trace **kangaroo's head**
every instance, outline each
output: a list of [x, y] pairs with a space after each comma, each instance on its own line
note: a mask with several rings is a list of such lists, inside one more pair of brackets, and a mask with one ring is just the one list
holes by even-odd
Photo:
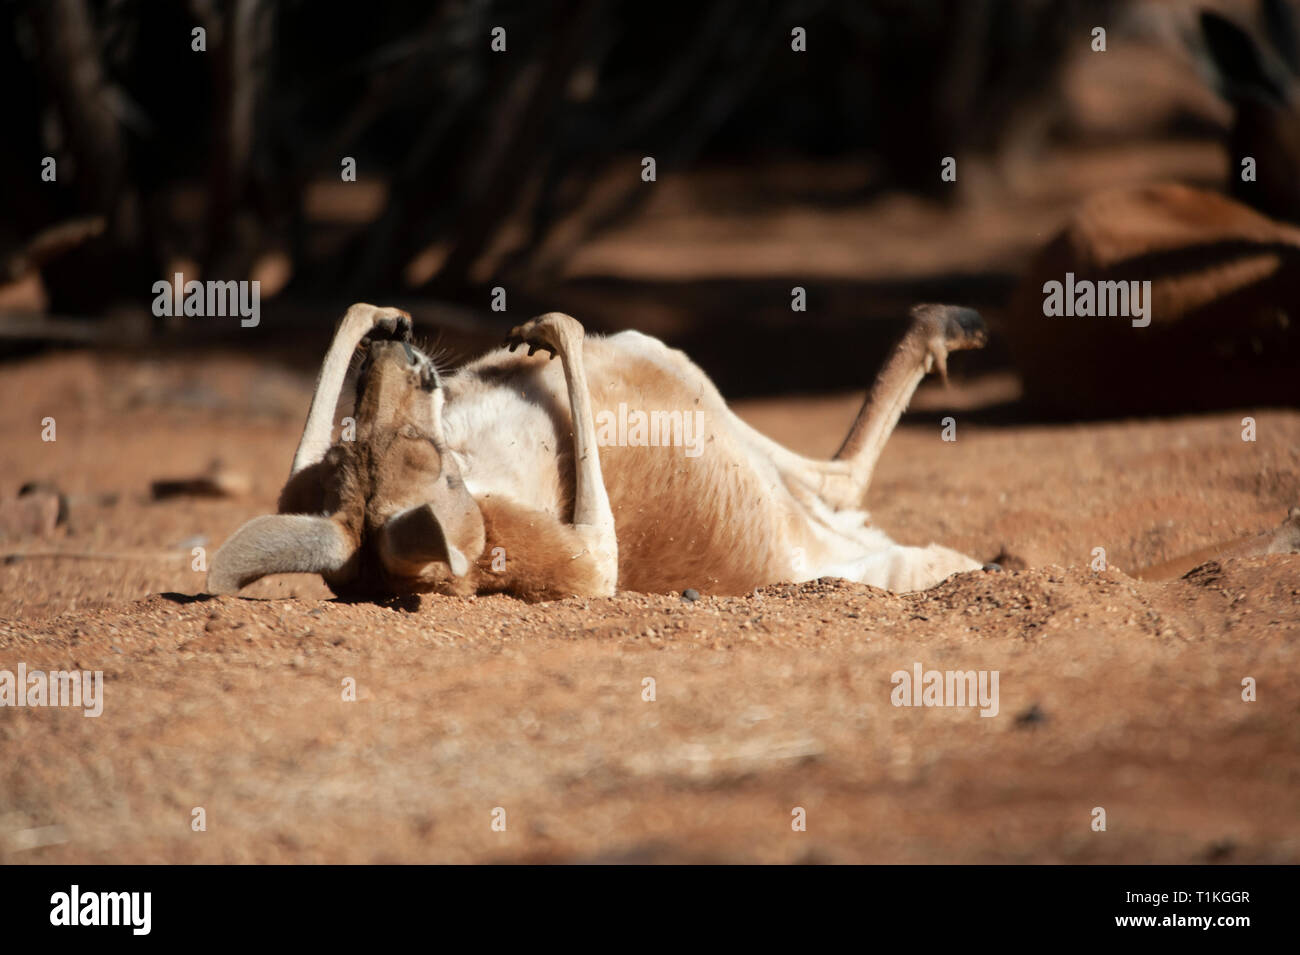
[[308, 496], [321, 513], [268, 515], [247, 523], [215, 554], [208, 581], [209, 593], [232, 592], [268, 573], [319, 572], [334, 592], [348, 596], [371, 596], [454, 589], [458, 578], [464, 578], [485, 548], [484, 524], [479, 508], [465, 487], [457, 461], [444, 442], [441, 420], [444, 392], [432, 360], [407, 342], [386, 340], [371, 342], [357, 378], [354, 436], [344, 435], [307, 478], [311, 485]]
[[362, 579], [372, 578], [378, 589], [392, 593], [431, 590], [465, 574], [484, 548], [484, 524], [479, 508], [465, 487], [455, 455], [448, 450], [443, 434], [441, 416], [445, 394], [431, 359], [406, 342], [382, 341], [371, 344], [358, 379], [355, 454], [339, 456], [341, 464], [357, 471], [348, 478], [356, 484], [364, 501], [361, 530]]

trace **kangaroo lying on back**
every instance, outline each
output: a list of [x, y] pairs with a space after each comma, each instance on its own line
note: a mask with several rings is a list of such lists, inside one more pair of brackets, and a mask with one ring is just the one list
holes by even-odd
[[[358, 304], [346, 312], [323, 364], [299, 448], [276, 514], [257, 518], [242, 527], [213, 557], [207, 590], [227, 594], [269, 573], [318, 572], [338, 595], [505, 592], [533, 598], [612, 594], [617, 587], [657, 593], [692, 588], [714, 593], [743, 593], [765, 584], [837, 576], [900, 592], [929, 588], [953, 573], [981, 569], [981, 562], [941, 546], [903, 547], [869, 524], [863, 501], [880, 453], [920, 381], [934, 367], [944, 374], [949, 351], [982, 346], [986, 332], [977, 312], [937, 305], [915, 307], [910, 327], [886, 364], [834, 460], [813, 460], [794, 453], [755, 431], [732, 412], [706, 374], [682, 353], [636, 331], [589, 338], [575, 319], [555, 312], [514, 329], [510, 349], [489, 353], [443, 380], [427, 357], [409, 344], [410, 320], [404, 311]], [[596, 420], [607, 421], [620, 407], [659, 413], [656, 423], [699, 424], [688, 455], [677, 435], [661, 435], [660, 446], [599, 446]], [[331, 444], [336, 405], [354, 350], [366, 338], [373, 339], [357, 380], [356, 440]]]
[[[815, 460], [797, 455], [758, 433], [733, 414], [707, 376], [681, 353], [635, 331], [588, 339], [576, 319], [552, 312], [513, 330], [510, 351], [491, 352], [443, 380], [425, 355], [407, 343], [411, 325], [405, 311], [359, 304], [347, 311], [326, 356], [278, 514], [255, 518], [235, 533], [213, 557], [207, 590], [226, 594], [271, 573], [318, 572], [338, 595], [375, 596], [427, 591], [457, 594], [504, 592], [530, 598], [610, 595], [618, 588], [660, 593], [692, 587], [714, 593], [742, 593], [768, 583], [837, 576], [900, 592], [929, 588], [952, 574], [981, 568], [980, 562], [943, 546], [903, 547], [870, 524], [862, 506], [877, 460], [917, 385], [931, 368], [945, 373], [948, 352], [983, 345], [986, 333], [977, 312], [934, 304], [914, 308], [911, 325], [885, 365], [835, 459]], [[1300, 507], [1274, 531], [1139, 573], [1145, 579], [1176, 576], [1211, 557], [1300, 552]], [[682, 430], [654, 441], [601, 442], [596, 421], [608, 421], [620, 404], [679, 422]], [[366, 337], [372, 339], [358, 377], [355, 440], [331, 444], [335, 410], [353, 353]], [[702, 427], [692, 438], [684, 434], [687, 417]], [[512, 353], [518, 343], [529, 344], [528, 355]], [[533, 354], [540, 348], [560, 363]]]

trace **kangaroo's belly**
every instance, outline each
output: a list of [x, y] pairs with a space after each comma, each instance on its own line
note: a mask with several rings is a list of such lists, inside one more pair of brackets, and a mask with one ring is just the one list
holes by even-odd
[[[619, 550], [619, 587], [652, 592], [694, 588], [719, 593], [739, 593], [768, 582], [788, 579], [801, 558], [805, 520], [776, 467], [730, 425], [735, 419], [706, 375], [682, 355], [641, 334], [625, 333], [607, 338], [588, 338], [584, 354], [602, 472], [615, 521]], [[452, 386], [445, 417], [449, 441], [463, 455], [466, 484], [474, 496], [498, 494], [566, 521], [572, 520], [574, 476], [569, 405], [561, 362], [505, 358], [498, 354], [486, 357], [465, 370], [480, 380]]]
[[718, 593], [741, 593], [766, 583], [787, 579], [804, 554], [803, 530], [808, 522], [774, 464], [733, 426], [734, 417], [708, 376], [681, 353], [636, 332], [594, 340], [585, 352], [601, 461], [619, 540], [620, 587], [655, 592], [692, 588]]

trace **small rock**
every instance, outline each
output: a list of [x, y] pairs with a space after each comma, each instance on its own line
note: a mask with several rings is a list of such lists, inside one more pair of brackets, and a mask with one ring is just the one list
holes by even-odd
[[1236, 842], [1230, 838], [1223, 838], [1212, 843], [1207, 847], [1206, 854], [1207, 861], [1214, 862], [1220, 862], [1232, 855], [1236, 848]]
[[[1023, 557], [1010, 552], [1004, 545], [995, 557], [987, 563], [995, 565], [999, 570], [1022, 571], [1028, 569], [1030, 563]], [[985, 570], [990, 569], [985, 564]]]
[[700, 600], [700, 595], [698, 591], [689, 587], [688, 589], [684, 590], [682, 594], [683, 599], [689, 602], [694, 602]]
[[1038, 703], [1035, 702], [1027, 709], [1018, 714], [1015, 719], [1016, 725], [1021, 728], [1030, 727], [1046, 722], [1047, 717], [1040, 707]]

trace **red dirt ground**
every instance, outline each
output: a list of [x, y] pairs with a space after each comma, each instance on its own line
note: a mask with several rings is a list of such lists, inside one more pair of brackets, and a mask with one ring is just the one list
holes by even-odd
[[[957, 409], [958, 441], [941, 442], [938, 418], [998, 384], [926, 390], [885, 453], [869, 502], [880, 525], [905, 543], [939, 542], [1025, 570], [961, 575], [922, 595], [898, 596], [837, 580], [773, 587], [740, 599], [633, 594], [532, 605], [501, 597], [463, 601], [435, 596], [389, 605], [336, 603], [313, 577], [263, 580], [238, 598], [193, 599], [204, 579], [189, 567], [196, 536], [214, 548], [245, 519], [272, 509], [301, 427], [310, 383], [244, 359], [96, 362], [75, 352], [0, 367], [0, 496], [11, 499], [26, 480], [53, 480], [69, 495], [70, 519], [47, 537], [0, 540], [0, 669], [103, 669], [105, 709], [97, 720], [70, 709], [0, 709], [0, 862], [754, 861], [759, 862], [1293, 862], [1300, 861], [1300, 556], [1228, 561], [1174, 582], [1142, 583], [1124, 571], [1275, 525], [1300, 498], [1300, 413], [1250, 409], [1195, 418], [1052, 427], [981, 425]], [[847, 427], [859, 396], [748, 402], [738, 408], [757, 427], [805, 452], [829, 454]], [[891, 674], [918, 661], [927, 668], [1000, 671], [1000, 712], [891, 706]], [[251, 494], [234, 500], [148, 500], [151, 479], [199, 474], [216, 455], [254, 481]], [[1258, 441], [1241, 441], [1243, 415], [1257, 418]], [[57, 441], [41, 442], [42, 417], [57, 419]], [[1257, 680], [1258, 702], [1242, 702], [1242, 678]], [[1091, 570], [1093, 548], [1105, 547], [1111, 568]], [[206, 810], [207, 831], [191, 831], [193, 808]], [[1093, 807], [1106, 809], [1107, 830], [1092, 831]], [[794, 807], [806, 809], [807, 831], [791, 829]], [[355, 678], [358, 701], [343, 702], [341, 685]], [[643, 678], [655, 678], [656, 700], [642, 700]], [[494, 808], [505, 809], [506, 831], [492, 830]]]

